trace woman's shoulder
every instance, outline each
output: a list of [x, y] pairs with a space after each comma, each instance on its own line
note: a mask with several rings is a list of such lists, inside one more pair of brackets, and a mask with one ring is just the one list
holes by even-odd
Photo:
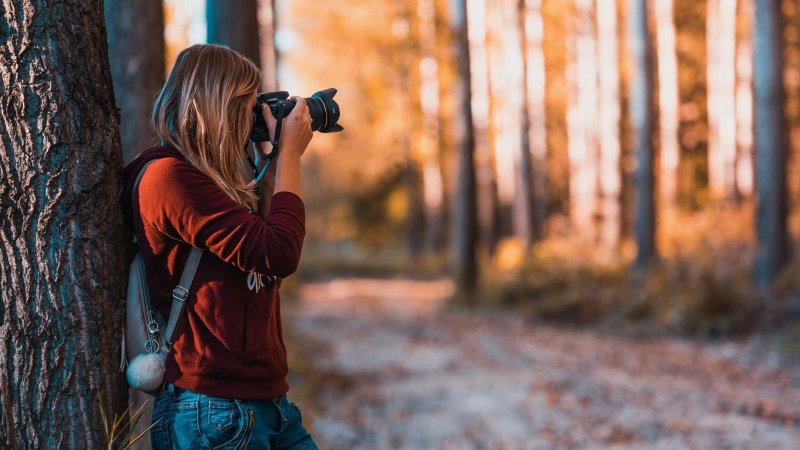
[[177, 158], [169, 157], [164, 157], [152, 161], [143, 175], [140, 183], [142, 188], [159, 190], [180, 188], [182, 186], [199, 184], [204, 185], [213, 184], [210, 178], [203, 172], [191, 164]]

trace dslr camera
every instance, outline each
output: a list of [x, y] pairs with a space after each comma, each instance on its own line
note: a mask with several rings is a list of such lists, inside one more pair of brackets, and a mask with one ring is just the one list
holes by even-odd
[[[344, 128], [337, 123], [340, 116], [339, 106], [333, 99], [337, 92], [333, 87], [315, 93], [310, 97], [305, 99], [307, 103], [311, 119], [311, 127], [313, 131], [318, 131], [325, 133], [340, 132]], [[267, 125], [261, 110], [261, 104], [267, 104], [272, 114], [279, 122], [289, 114], [296, 104], [289, 96], [288, 92], [278, 91], [279, 92], [258, 93], [256, 105], [253, 109], [254, 124], [250, 139], [254, 142], [265, 142], [270, 140]]]

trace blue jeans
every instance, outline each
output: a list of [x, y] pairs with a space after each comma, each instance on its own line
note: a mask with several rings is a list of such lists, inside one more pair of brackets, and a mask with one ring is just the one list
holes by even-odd
[[318, 450], [317, 446], [302, 424], [300, 410], [283, 395], [277, 399], [259, 400], [245, 400], [215, 397], [189, 391], [167, 382], [163, 384], [166, 390], [155, 398], [152, 417], [154, 425], [150, 432], [153, 450], [172, 449], [250, 449], [277, 450], [281, 449]]

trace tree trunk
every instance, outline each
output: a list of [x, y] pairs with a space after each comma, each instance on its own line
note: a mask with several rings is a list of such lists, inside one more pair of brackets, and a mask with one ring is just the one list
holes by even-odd
[[225, 45], [241, 53], [252, 60], [257, 66], [261, 67], [258, 14], [258, 0], [207, 0], [206, 5], [207, 29], [207, 41], [211, 43]]
[[739, 22], [736, 52], [736, 139], [737, 143], [735, 175], [738, 199], [752, 197], [753, 189], [754, 169], [753, 164], [753, 25], [753, 0], [739, 0]]
[[124, 163], [128, 163], [139, 153], [148, 147], [155, 144], [155, 137], [150, 126], [150, 114], [155, 94], [164, 82], [165, 54], [164, 35], [154, 30], [163, 30], [164, 26], [162, 2], [158, 0], [105, 0], [105, 10], [110, 62], [115, 95], [121, 116], [120, 133], [122, 143]]
[[707, 90], [709, 123], [708, 162], [709, 189], [712, 197], [735, 200], [736, 123], [735, 107], [736, 19], [736, 0], [708, 0], [707, 31], [708, 65]]
[[597, 74], [598, 76], [595, 12], [592, 0], [576, 0], [576, 9], [569, 47], [570, 57], [567, 71], [570, 82], [567, 117], [568, 131], [568, 148], [570, 172], [570, 215], [573, 228], [580, 237], [593, 242], [596, 238], [595, 217], [597, 213], [598, 183], [597, 159], [598, 155], [596, 116], [598, 105]]
[[277, 73], [278, 69], [279, 55], [278, 49], [275, 45], [275, 36], [278, 28], [277, 11], [275, 7], [275, 0], [259, 0], [258, 9], [259, 34], [260, 38], [260, 54], [262, 77], [262, 87], [266, 92], [278, 91], [278, 78]]
[[523, 125], [522, 139], [530, 155], [531, 167], [530, 176], [531, 202], [531, 240], [542, 239], [547, 213], [548, 191], [547, 168], [547, 128], [545, 94], [546, 90], [546, 70], [544, 54], [544, 26], [542, 14], [542, 0], [520, 0], [520, 15], [523, 44], [523, 84], [524, 88]]
[[609, 254], [615, 252], [619, 246], [622, 229], [622, 174], [620, 132], [621, 107], [620, 102], [620, 80], [618, 50], [617, 9], [616, 0], [595, 0], [597, 16], [597, 45], [598, 65], [601, 69], [598, 73], [598, 90], [599, 96], [596, 120], [598, 129], [599, 151], [598, 168], [599, 203], [598, 208], [601, 221], [598, 237], [602, 248]]
[[476, 158], [476, 182], [478, 239], [487, 254], [492, 254], [497, 241], [498, 231], [498, 208], [497, 189], [493, 151], [490, 129], [492, 114], [490, 65], [489, 54], [486, 43], [488, 37], [487, 24], [487, 7], [486, 0], [467, 0], [467, 9], [470, 26], [469, 34], [468, 32], [471, 70], [471, 84], [473, 128]]
[[543, 175], [543, 166], [546, 155], [546, 130], [544, 116], [544, 63], [542, 45], [541, 0], [517, 0], [517, 9], [516, 13], [521, 67], [520, 94], [519, 156], [517, 160], [516, 181], [514, 201], [514, 233], [521, 242], [525, 252], [528, 252], [533, 241], [541, 236], [543, 221], [542, 213], [538, 218], [534, 208], [542, 202], [541, 182], [537, 183]]
[[755, 271], [757, 285], [762, 288], [768, 287], [780, 273], [789, 257], [787, 225], [787, 188], [786, 184], [787, 142], [787, 132], [784, 109], [785, 100], [782, 76], [782, 29], [780, 3], [773, 0], [755, 0], [754, 64], [755, 129], [756, 175], [758, 200], [757, 213], [757, 233], [758, 247]]
[[680, 148], [678, 138], [679, 112], [678, 71], [676, 48], [676, 35], [673, 10], [673, 0], [656, 0], [655, 10], [656, 14], [657, 55], [658, 61], [658, 79], [660, 134], [660, 149], [659, 194], [662, 210], [673, 211], [677, 209], [678, 189], [678, 174], [680, 159]]
[[[509, 73], [509, 83], [506, 83], [506, 97], [510, 100], [517, 98], [517, 102], [509, 102], [516, 109], [517, 123], [510, 131], [516, 132], [517, 145], [513, 149], [516, 153], [515, 161], [512, 216], [513, 234], [520, 242], [525, 252], [529, 251], [534, 238], [533, 223], [533, 182], [531, 148], [529, 137], [531, 112], [528, 108], [527, 61], [527, 49], [525, 21], [526, 17], [525, 0], [505, 1], [509, 7], [504, 8], [508, 17], [504, 20], [505, 38], [506, 60], [504, 65]], [[515, 96], [507, 94], [516, 91], [519, 95]], [[517, 41], [512, 45], [512, 39]], [[514, 60], [519, 62], [514, 65]]]
[[5, 44], [0, 52], [0, 86], [4, 93], [0, 113], [2, 120], [0, 162], [0, 243], [0, 303], [3, 320], [0, 326], [0, 408], [3, 412], [0, 430], [0, 447], [23, 448], [98, 449], [106, 447], [100, 409], [109, 417], [121, 414], [127, 405], [124, 378], [118, 372], [126, 271], [131, 248], [119, 205], [122, 157], [119, 136], [119, 114], [115, 107], [101, 1], [28, 2], [5, 2], [0, 7]]
[[652, 55], [647, 24], [647, 0], [629, 0], [629, 34], [628, 38], [631, 56], [631, 76], [629, 102], [629, 107], [633, 130], [636, 159], [636, 215], [635, 234], [637, 247], [636, 266], [641, 269], [656, 259], [655, 232], [654, 178], [653, 168], [654, 160], [652, 139], [654, 120], [652, 65]]
[[487, 44], [490, 86], [491, 124], [493, 147], [493, 167], [497, 196], [496, 222], [498, 227], [494, 242], [514, 233], [514, 203], [519, 183], [519, 175], [516, 168], [524, 163], [520, 162], [521, 106], [524, 99], [520, 93], [523, 87], [520, 62], [521, 58], [520, 40], [518, 32], [519, 22], [516, 18], [515, 0], [486, 1], [486, 23], [488, 34]]
[[444, 236], [442, 211], [444, 192], [439, 148], [440, 136], [439, 124], [440, 104], [439, 67], [436, 59], [437, 47], [436, 8], [433, 0], [416, 0], [417, 19], [419, 24], [419, 47], [422, 58], [419, 65], [421, 81], [419, 91], [420, 108], [422, 115], [422, 127], [420, 134], [420, 145], [423, 162], [422, 179], [426, 230], [425, 243], [428, 250], [436, 250]]
[[457, 122], [460, 138], [457, 161], [457, 186], [453, 203], [452, 237], [453, 241], [453, 260], [455, 267], [455, 279], [460, 292], [471, 298], [477, 285], [478, 274], [475, 247], [477, 236], [475, 160], [474, 162], [475, 144], [473, 128], [471, 89], [470, 55], [467, 13], [467, 0], [452, 0], [452, 19], [455, 32], [458, 73], [457, 90], [459, 94], [460, 102], [457, 114]]

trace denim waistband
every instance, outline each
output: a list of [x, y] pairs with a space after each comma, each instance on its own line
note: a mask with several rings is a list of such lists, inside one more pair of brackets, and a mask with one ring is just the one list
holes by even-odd
[[[186, 392], [201, 395], [197, 393], [180, 387], [175, 385], [171, 382], [165, 380], [162, 384], [161, 392], [168, 392], [173, 395], [175, 395]], [[267, 401], [278, 402], [286, 398], [286, 394], [282, 394], [281, 396], [275, 398], [267, 399], [261, 399], [261, 401]]]

